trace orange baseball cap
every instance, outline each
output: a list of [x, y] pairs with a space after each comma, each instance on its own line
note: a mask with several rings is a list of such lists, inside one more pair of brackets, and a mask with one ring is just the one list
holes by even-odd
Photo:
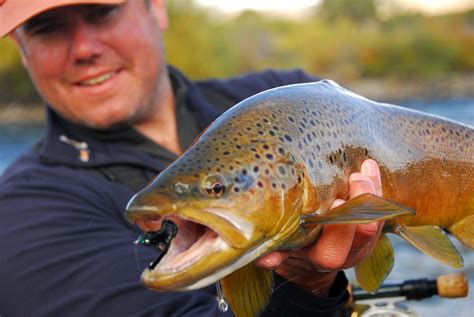
[[56, 7], [80, 4], [115, 4], [124, 2], [127, 0], [0, 0], [0, 38], [8, 34], [21, 24], [28, 20], [30, 18], [40, 13]]

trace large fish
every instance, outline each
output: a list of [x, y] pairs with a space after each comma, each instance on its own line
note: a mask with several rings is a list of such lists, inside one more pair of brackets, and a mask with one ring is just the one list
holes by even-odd
[[[385, 232], [396, 233], [424, 252], [446, 264], [458, 268], [462, 266], [462, 258], [443, 230], [447, 230], [470, 248], [474, 248], [474, 128], [439, 117], [391, 105], [374, 102], [343, 88], [330, 80], [315, 83], [291, 85], [268, 90], [242, 101], [219, 117], [180, 158], [158, 176], [152, 184], [134, 196], [127, 207], [126, 215], [129, 221], [139, 224], [144, 230], [156, 230], [161, 220], [167, 218], [178, 222], [178, 240], [172, 242], [169, 252], [155, 268], [145, 270], [141, 277], [142, 284], [152, 289], [164, 291], [197, 289], [220, 280], [225, 294], [237, 316], [251, 316], [257, 314], [265, 304], [271, 291], [271, 273], [255, 267], [251, 261], [272, 250], [300, 248], [315, 241], [324, 223], [358, 223], [386, 219]], [[336, 198], [348, 199], [348, 176], [359, 169], [362, 161], [368, 158], [375, 159], [380, 164], [384, 199], [367, 194], [349, 200], [341, 206], [327, 211]], [[394, 251], [384, 233], [371, 256], [356, 267], [356, 277], [364, 288], [374, 292], [392, 269]]]

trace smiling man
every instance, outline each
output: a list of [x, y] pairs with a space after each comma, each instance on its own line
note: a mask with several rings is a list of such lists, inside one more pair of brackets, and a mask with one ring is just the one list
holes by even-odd
[[[199, 133], [221, 113], [237, 102], [260, 91], [282, 85], [318, 80], [300, 71], [254, 73], [236, 78], [193, 82], [165, 62], [162, 37], [168, 26], [165, 0], [61, 0], [35, 1], [2, 0], [0, 4], [0, 36], [11, 36], [20, 51], [23, 64], [46, 104], [47, 120], [46, 133], [39, 144], [16, 160], [0, 178], [0, 284], [0, 315], [5, 316], [206, 316], [231, 315], [230, 311], [218, 312], [214, 288], [182, 293], [158, 293], [147, 290], [139, 284], [140, 272], [156, 254], [152, 250], [136, 249], [132, 243], [142, 231], [124, 220], [123, 213], [128, 200], [188, 147]], [[277, 273], [278, 286], [263, 314], [270, 316], [333, 316], [345, 303], [347, 282], [341, 269], [354, 266], [369, 254], [380, 232], [381, 223], [357, 226], [327, 226], [316, 244], [301, 250], [271, 253], [259, 259], [258, 264]], [[381, 194], [378, 167], [374, 161], [366, 161], [362, 166], [362, 173], [354, 173], [349, 180], [352, 197], [364, 192]], [[180, 243], [180, 235], [192, 236], [198, 234], [178, 223], [179, 233], [173, 243]]]

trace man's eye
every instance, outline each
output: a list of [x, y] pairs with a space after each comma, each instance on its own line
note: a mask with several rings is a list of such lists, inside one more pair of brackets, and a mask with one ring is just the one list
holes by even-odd
[[51, 21], [52, 22], [48, 22], [40, 23], [30, 27], [27, 31], [31, 34], [36, 35], [45, 35], [50, 34], [61, 28], [61, 23], [54, 21], [55, 22]]
[[95, 23], [103, 22], [107, 18], [111, 16], [117, 11], [118, 11], [119, 6], [117, 5], [93, 5], [90, 10], [88, 10], [87, 16], [87, 20], [91, 22], [97, 22]]

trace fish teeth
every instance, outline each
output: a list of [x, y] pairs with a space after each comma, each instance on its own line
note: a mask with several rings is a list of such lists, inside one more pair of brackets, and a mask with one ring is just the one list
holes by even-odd
[[85, 86], [89, 86], [96, 85], [100, 84], [111, 78], [113, 76], [114, 72], [110, 72], [84, 81], [83, 80], [80, 84]]

